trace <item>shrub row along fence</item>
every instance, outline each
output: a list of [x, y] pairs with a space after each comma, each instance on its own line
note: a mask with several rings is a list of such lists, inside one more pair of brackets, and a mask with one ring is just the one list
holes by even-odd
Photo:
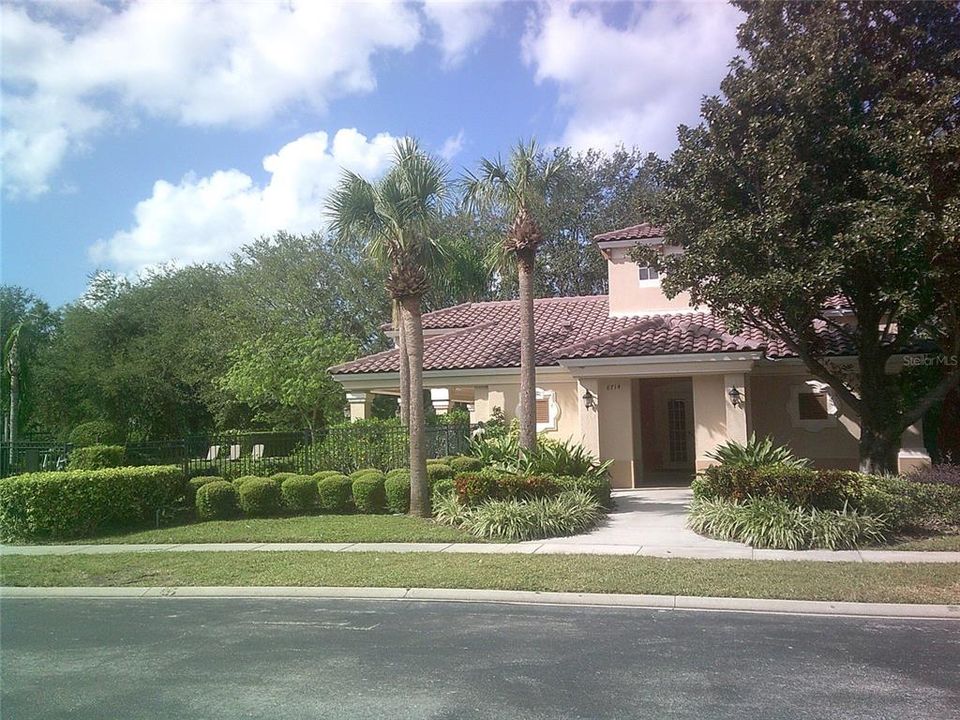
[[[267, 475], [277, 472], [309, 474], [323, 469], [349, 473], [361, 468], [376, 468], [384, 471], [409, 465], [409, 443], [407, 429], [389, 424], [361, 424], [354, 426], [341, 426], [314, 432], [270, 432], [193, 436], [177, 439], [125, 444], [125, 464], [134, 466], [180, 464], [189, 475], [213, 474], [231, 477], [246, 475]], [[0, 478], [26, 472], [66, 470], [72, 446], [67, 443], [32, 440], [0, 443]], [[427, 427], [425, 438], [427, 458], [464, 454], [468, 449], [472, 427], [465, 423]]]

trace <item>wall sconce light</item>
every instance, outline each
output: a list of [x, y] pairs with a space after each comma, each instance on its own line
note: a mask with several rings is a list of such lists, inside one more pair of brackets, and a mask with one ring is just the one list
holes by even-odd
[[731, 387], [728, 392], [731, 404], [735, 407], [739, 407], [743, 404], [744, 400], [744, 396], [737, 387]]
[[589, 389], [587, 389], [584, 394], [582, 399], [583, 399], [585, 408], [589, 410], [595, 409], [596, 405], [596, 396], [593, 395]]

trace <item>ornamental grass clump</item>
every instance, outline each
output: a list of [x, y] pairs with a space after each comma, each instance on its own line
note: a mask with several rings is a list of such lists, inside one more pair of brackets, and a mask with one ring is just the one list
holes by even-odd
[[719, 539], [743, 542], [753, 547], [795, 550], [810, 549], [849, 549], [883, 542], [887, 528], [884, 516], [862, 513], [848, 507], [838, 510], [822, 510], [796, 507], [779, 498], [759, 498], [741, 502], [718, 499], [699, 499], [694, 501], [688, 519], [689, 526], [696, 532]]
[[473, 506], [462, 503], [456, 494], [451, 493], [435, 500], [434, 512], [437, 522], [460, 528], [480, 538], [511, 541], [520, 541], [574, 534], [585, 530], [597, 523], [603, 515], [601, 506], [589, 493], [575, 490], [561, 493], [553, 497], [544, 497], [533, 499], [490, 499]]

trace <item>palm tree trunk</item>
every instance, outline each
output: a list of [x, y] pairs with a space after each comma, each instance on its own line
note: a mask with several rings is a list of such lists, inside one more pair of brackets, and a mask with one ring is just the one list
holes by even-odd
[[528, 450], [534, 450], [536, 446], [536, 396], [535, 349], [534, 300], [533, 277], [535, 254], [535, 250], [525, 250], [517, 252], [520, 313], [520, 409], [519, 413], [520, 435], [519, 440], [521, 448]]
[[425, 417], [423, 386], [423, 334], [421, 310], [421, 299], [418, 295], [402, 299], [403, 311], [404, 339], [409, 365], [409, 388], [408, 392], [409, 422], [408, 428], [409, 442], [411, 495], [410, 502], [410, 514], [422, 517], [430, 517], [430, 493], [426, 470]]
[[396, 312], [396, 326], [398, 330], [398, 337], [400, 397], [399, 399], [401, 423], [403, 427], [409, 427], [410, 415], [409, 408], [410, 388], [409, 383], [410, 367], [405, 338], [406, 334], [405, 325], [403, 318], [404, 313], [402, 307], [398, 302]]
[[14, 443], [17, 439], [19, 403], [19, 370], [11, 371], [10, 394], [10, 405], [9, 428], [8, 436], [9, 442]]

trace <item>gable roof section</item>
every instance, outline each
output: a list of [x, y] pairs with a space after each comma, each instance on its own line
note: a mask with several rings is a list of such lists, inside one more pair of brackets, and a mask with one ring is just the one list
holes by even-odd
[[[536, 328], [536, 364], [540, 367], [559, 365], [561, 360], [734, 352], [761, 352], [770, 358], [795, 357], [785, 344], [754, 329], [746, 329], [736, 334], [731, 333], [720, 318], [705, 312], [610, 317], [607, 295], [537, 299], [534, 304]], [[490, 369], [520, 367], [519, 302], [512, 300], [481, 303], [467, 303], [425, 314], [423, 318], [424, 329], [449, 331], [424, 338], [424, 370]], [[399, 372], [398, 350], [392, 349], [336, 366], [330, 370], [336, 374], [381, 373]], [[850, 348], [842, 334], [825, 326], [820, 329], [825, 353], [829, 355], [850, 354]]]
[[664, 233], [662, 228], [646, 223], [641, 224], [615, 230], [600, 234], [594, 236], [594, 241], [598, 243], [614, 241], [633, 240], [639, 240], [663, 237]]

